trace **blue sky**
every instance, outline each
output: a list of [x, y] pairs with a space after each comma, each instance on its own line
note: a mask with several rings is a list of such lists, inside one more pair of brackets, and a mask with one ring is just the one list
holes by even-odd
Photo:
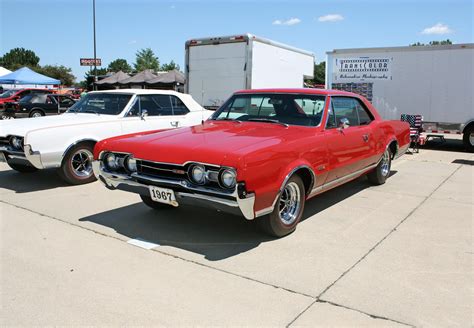
[[[116, 58], [124, 58], [132, 65], [138, 49], [151, 47], [162, 63], [173, 60], [182, 67], [184, 62], [184, 44], [186, 40], [201, 37], [250, 33], [314, 52], [317, 62], [324, 60], [326, 51], [343, 48], [402, 46], [418, 41], [425, 42], [449, 38], [456, 43], [473, 42], [473, 0], [390, 1], [376, 0], [356, 1], [352, 0], [274, 1], [217, 1], [203, 0], [199, 1], [129, 0], [96, 0], [96, 18], [97, 56], [102, 59], [103, 67]], [[87, 68], [79, 66], [79, 57], [93, 57], [92, 0], [0, 0], [0, 56], [14, 47], [22, 47], [33, 50], [41, 58], [40, 65], [55, 64], [71, 67], [78, 80], [82, 80]]]

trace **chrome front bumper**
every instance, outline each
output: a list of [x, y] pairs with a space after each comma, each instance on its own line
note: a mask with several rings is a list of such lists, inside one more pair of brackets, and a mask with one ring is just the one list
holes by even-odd
[[29, 164], [33, 166], [38, 169], [43, 169], [44, 167], [41, 160], [41, 153], [32, 151], [30, 145], [24, 145], [24, 151], [18, 151], [12, 150], [4, 146], [0, 146], [0, 162], [6, 162], [6, 157], [20, 163], [25, 161], [25, 164]]
[[232, 193], [226, 193], [204, 188], [193, 187], [190, 183], [185, 180], [180, 181], [160, 179], [135, 173], [130, 175], [110, 173], [101, 169], [100, 161], [93, 161], [93, 167], [94, 173], [99, 180], [110, 190], [121, 190], [136, 193], [145, 196], [150, 196], [149, 186], [152, 185], [160, 187], [173, 189], [178, 205], [186, 205], [197, 206], [215, 209], [226, 213], [244, 216], [247, 220], [251, 220], [255, 218], [254, 206], [255, 200], [255, 194], [251, 193], [239, 193], [239, 187], [243, 186], [238, 184]]

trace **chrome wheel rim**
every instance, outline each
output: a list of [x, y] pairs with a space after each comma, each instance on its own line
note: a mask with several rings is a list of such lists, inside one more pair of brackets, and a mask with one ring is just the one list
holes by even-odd
[[41, 113], [35, 112], [37, 113], [33, 113], [32, 117], [34, 118], [37, 117], [41, 117], [42, 116]]
[[301, 204], [301, 195], [299, 187], [295, 182], [291, 182], [287, 184], [281, 194], [279, 202], [279, 216], [282, 223], [286, 225], [290, 225], [295, 222], [298, 216], [300, 210]]
[[383, 176], [387, 176], [389, 174], [390, 170], [390, 155], [388, 150], [386, 150], [383, 155], [381, 162], [381, 173]]
[[469, 137], [469, 141], [472, 146], [474, 146], [474, 133], [471, 133]]
[[84, 149], [80, 149], [73, 154], [71, 158], [71, 166], [74, 174], [79, 177], [89, 177], [92, 173], [92, 168], [93, 154], [88, 150]]

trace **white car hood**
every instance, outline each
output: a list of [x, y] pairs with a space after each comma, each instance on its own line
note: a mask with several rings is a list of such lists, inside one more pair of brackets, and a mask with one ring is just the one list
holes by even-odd
[[29, 132], [40, 129], [50, 128], [80, 124], [89, 123], [97, 123], [116, 120], [119, 116], [90, 114], [65, 113], [65, 114], [54, 116], [50, 116], [34, 118], [19, 119], [1, 120], [0, 123], [0, 137], [4, 137], [10, 135], [24, 136]]

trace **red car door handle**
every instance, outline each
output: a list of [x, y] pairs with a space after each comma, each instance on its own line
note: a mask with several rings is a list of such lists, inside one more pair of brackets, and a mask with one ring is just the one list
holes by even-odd
[[368, 142], [369, 138], [369, 135], [367, 134], [363, 134], [365, 135], [362, 135], [363, 140], [366, 142]]

